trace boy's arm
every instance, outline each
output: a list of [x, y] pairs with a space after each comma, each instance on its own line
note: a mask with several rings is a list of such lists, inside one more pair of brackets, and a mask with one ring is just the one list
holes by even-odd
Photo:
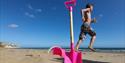
[[84, 23], [85, 20], [84, 13], [90, 10], [90, 8], [85, 8], [87, 9], [81, 9], [82, 20]]
[[92, 23], [96, 23], [96, 18], [93, 18], [91, 22]]
[[81, 14], [83, 23], [85, 21], [84, 14], [85, 10], [84, 12], [84, 9], [81, 9]]

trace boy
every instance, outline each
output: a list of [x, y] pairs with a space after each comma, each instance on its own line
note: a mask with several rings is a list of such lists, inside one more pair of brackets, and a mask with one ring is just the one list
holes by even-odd
[[91, 4], [87, 4], [85, 9], [83, 9], [81, 10], [82, 18], [83, 23], [81, 27], [81, 31], [79, 37], [79, 39], [77, 43], [75, 48], [76, 50], [77, 51], [81, 42], [85, 39], [87, 33], [88, 34], [92, 37], [91, 38], [90, 43], [88, 47], [91, 51], [95, 51], [93, 47], [93, 44], [95, 40], [96, 36], [96, 34], [92, 29], [90, 25], [91, 23], [95, 23], [96, 21], [95, 17], [94, 19], [91, 19], [91, 13], [93, 10], [93, 5]]

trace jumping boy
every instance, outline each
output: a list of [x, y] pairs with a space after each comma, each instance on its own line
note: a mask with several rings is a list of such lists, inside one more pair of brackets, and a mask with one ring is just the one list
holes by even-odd
[[75, 48], [77, 52], [77, 50], [78, 50], [81, 43], [86, 37], [86, 34], [89, 34], [91, 37], [90, 43], [88, 47], [91, 51], [95, 51], [93, 47], [93, 44], [95, 40], [96, 36], [95, 30], [94, 32], [90, 25], [92, 24], [90, 23], [95, 23], [96, 21], [95, 17], [94, 19], [91, 19], [91, 14], [93, 10], [93, 5], [91, 4], [87, 4], [85, 9], [82, 9], [81, 11], [82, 17], [82, 21], [83, 23], [81, 27], [81, 31], [79, 37], [79, 39], [77, 43]]

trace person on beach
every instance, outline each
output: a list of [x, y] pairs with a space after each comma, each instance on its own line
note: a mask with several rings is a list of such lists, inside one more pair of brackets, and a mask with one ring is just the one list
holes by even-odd
[[76, 45], [75, 50], [77, 51], [78, 50], [81, 43], [81, 41], [82, 43], [85, 38], [86, 38], [86, 34], [89, 34], [91, 37], [90, 43], [88, 47], [91, 51], [95, 51], [94, 47], [93, 49], [93, 44], [96, 38], [96, 33], [92, 28], [90, 25], [92, 24], [90, 23], [96, 23], [96, 19], [95, 18], [93, 19], [91, 18], [91, 14], [93, 10], [93, 5], [89, 3], [90, 4], [87, 4], [85, 9], [81, 9], [82, 19], [83, 25], [82, 23], [81, 29], [80, 36], [79, 34], [79, 39]]

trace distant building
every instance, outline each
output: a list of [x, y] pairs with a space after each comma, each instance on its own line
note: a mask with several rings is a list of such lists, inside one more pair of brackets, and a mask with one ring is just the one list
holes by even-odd
[[10, 43], [12, 44], [0, 42], [0, 47], [3, 48], [17, 48], [17, 45]]
[[0, 47], [4, 47], [3, 43], [1, 41], [0, 43]]

